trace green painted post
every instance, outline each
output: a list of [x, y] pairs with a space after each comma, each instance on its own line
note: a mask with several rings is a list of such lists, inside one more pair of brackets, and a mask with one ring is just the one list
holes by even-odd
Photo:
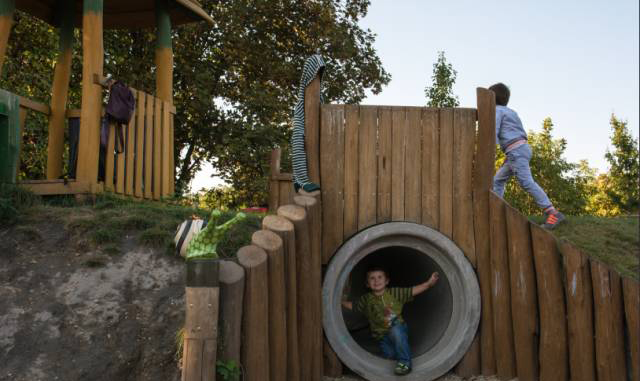
[[0, 88], [0, 183], [15, 183], [18, 169], [21, 136], [20, 132], [19, 109], [19, 97]]

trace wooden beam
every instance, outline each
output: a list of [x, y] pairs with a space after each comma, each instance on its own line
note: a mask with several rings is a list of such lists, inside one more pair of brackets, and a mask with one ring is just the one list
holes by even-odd
[[155, 0], [156, 24], [157, 28], [156, 37], [155, 62], [156, 66], [156, 96], [161, 99], [170, 103], [173, 101], [173, 56], [171, 34], [171, 20], [169, 12], [169, 0]]
[[54, 180], [46, 180], [24, 181], [20, 181], [19, 184], [38, 195], [58, 195], [67, 194], [90, 193], [91, 189], [90, 185], [88, 183], [71, 180], [67, 181], [60, 179]]
[[48, 105], [35, 101], [29, 99], [24, 97], [19, 97], [20, 101], [20, 107], [28, 109], [42, 113], [46, 115], [50, 115], [51, 111], [50, 107]]
[[3, 0], [0, 4], [0, 74], [2, 73], [2, 69], [8, 44], [9, 37], [13, 22], [13, 17], [15, 9], [15, 0]]

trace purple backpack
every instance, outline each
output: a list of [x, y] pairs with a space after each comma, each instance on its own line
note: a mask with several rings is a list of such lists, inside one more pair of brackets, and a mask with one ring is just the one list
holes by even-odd
[[106, 108], [106, 113], [109, 119], [117, 124], [116, 129], [116, 152], [120, 153], [124, 151], [124, 138], [123, 125], [128, 124], [134, 112], [136, 103], [132, 92], [122, 81], [116, 81], [111, 87], [108, 102]]

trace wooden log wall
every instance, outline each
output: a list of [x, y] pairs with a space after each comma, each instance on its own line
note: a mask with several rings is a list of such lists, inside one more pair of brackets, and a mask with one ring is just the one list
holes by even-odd
[[[477, 272], [483, 305], [478, 335], [469, 351], [456, 368], [457, 373], [467, 376], [471, 374], [496, 375], [502, 380], [604, 380], [625, 379], [628, 373], [636, 381], [640, 378], [640, 300], [637, 280], [620, 278], [614, 271], [591, 259], [566, 242], [558, 242], [552, 234], [539, 227], [490, 191], [495, 161], [495, 99], [490, 91], [478, 88], [478, 109], [446, 109], [344, 105], [317, 105], [320, 111], [319, 131], [306, 131], [318, 137], [319, 170], [321, 190], [321, 262], [326, 265], [339, 246], [357, 232], [371, 225], [391, 221], [411, 221], [435, 228], [452, 239], [462, 250]], [[288, 174], [279, 173], [279, 151], [272, 156], [271, 207], [291, 203], [293, 188]], [[325, 372], [336, 373], [331, 348], [325, 344]]]
[[132, 89], [136, 98], [136, 109], [129, 124], [123, 127], [125, 143], [124, 153], [114, 153], [116, 138], [115, 125], [110, 125], [105, 166], [105, 173], [104, 186], [105, 190], [134, 197], [158, 200], [162, 197], [168, 197], [173, 193], [174, 185], [173, 146], [173, 117], [176, 108], [169, 102], [137, 90]]

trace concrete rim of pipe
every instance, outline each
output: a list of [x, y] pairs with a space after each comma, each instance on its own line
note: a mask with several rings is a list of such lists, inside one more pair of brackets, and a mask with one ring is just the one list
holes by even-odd
[[[333, 257], [327, 269], [323, 285], [323, 326], [329, 343], [343, 363], [365, 379], [372, 381], [387, 381], [391, 380], [418, 381], [432, 380], [443, 375], [454, 367], [461, 359], [472, 343], [479, 323], [481, 307], [479, 285], [473, 268], [460, 249], [448, 238], [434, 229], [418, 224], [406, 222], [389, 222], [370, 227], [354, 235], [341, 246]], [[451, 298], [451, 310], [449, 322], [444, 323], [444, 330], [435, 343], [425, 352], [413, 356], [413, 371], [408, 375], [399, 377], [393, 374], [394, 362], [377, 356], [363, 348], [354, 340], [346, 325], [343, 317], [341, 303], [343, 290], [351, 272], [363, 258], [370, 254], [391, 247], [403, 247], [428, 257], [428, 261], [434, 261], [441, 270], [441, 281], [446, 280], [450, 288]]]

